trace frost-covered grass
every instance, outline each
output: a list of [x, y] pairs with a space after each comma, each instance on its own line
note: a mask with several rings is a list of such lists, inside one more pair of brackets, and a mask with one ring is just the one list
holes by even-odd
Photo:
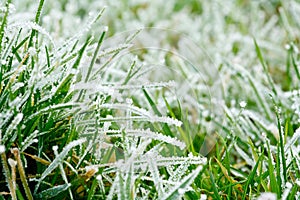
[[210, 1], [164, 1], [156, 0], [108, 1], [80, 0], [52, 1], [9, 0], [0, 3], [0, 150], [1, 158], [0, 199], [210, 199], [300, 199], [300, 78], [299, 31], [300, 4], [295, 1], [247, 1], [243, 0], [223, 1], [216, 0]]

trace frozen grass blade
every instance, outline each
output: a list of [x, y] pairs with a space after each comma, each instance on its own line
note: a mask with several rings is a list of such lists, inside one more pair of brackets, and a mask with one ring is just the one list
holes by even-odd
[[[66, 185], [67, 185], [71, 184], [68, 182], [67, 176], [64, 169], [62, 162], [59, 162], [59, 166], [58, 164], [61, 174], [61, 175]], [[54, 146], [53, 149], [55, 156], [58, 157], [59, 155], [57, 150], [58, 148], [58, 146]], [[74, 199], [72, 193], [73, 192], [69, 189], [68, 188], [70, 199], [74, 200], [72, 199]]]
[[121, 199], [126, 199], [126, 195], [125, 184], [124, 186], [125, 181], [123, 177], [123, 174], [120, 172], [117, 173], [119, 184], [118, 191], [117, 196], [118, 194], [118, 199], [123, 200]]
[[11, 0], [7, 0], [5, 6], [6, 10], [5, 8], [5, 13], [3, 18], [2, 21], [0, 29], [0, 57], [2, 57], [2, 46], [4, 34], [5, 28], [7, 25], [7, 19], [9, 12], [9, 6], [11, 2]]
[[[91, 79], [94, 79], [96, 75], [100, 74], [116, 57], [123, 49], [119, 49], [121, 50], [116, 52], [108, 59], [107, 60], [103, 65], [101, 65], [99, 69], [97, 69], [93, 76], [92, 75]], [[141, 30], [136, 31], [134, 34], [133, 34], [128, 37], [125, 42], [125, 44], [129, 44], [138, 34]]]
[[95, 198], [94, 195], [96, 191], [97, 185], [97, 179], [94, 179], [92, 183], [92, 185], [88, 193], [88, 198], [86, 199], [91, 200], [94, 198]]
[[297, 63], [296, 62], [294, 57], [292, 53], [291, 57], [292, 61], [292, 64], [295, 70], [298, 80], [300, 80], [300, 73], [298, 67], [299, 69], [299, 64]]
[[50, 199], [55, 197], [61, 193], [67, 190], [71, 187], [71, 184], [64, 184], [62, 185], [58, 185], [43, 191], [35, 195], [37, 197], [35, 198], [44, 199]]
[[202, 170], [202, 166], [198, 166], [195, 170], [190, 173], [185, 177], [183, 178], [181, 182], [177, 183], [176, 186], [173, 187], [170, 192], [164, 195], [162, 199], [165, 200], [169, 200], [178, 199], [182, 197], [186, 191], [187, 188], [192, 184], [194, 180], [198, 175], [201, 170]]
[[[159, 112], [159, 111], [157, 107], [152, 99], [148, 93], [144, 88], [143, 91], [143, 92], [152, 109], [156, 115], [161, 116], [163, 115]], [[172, 133], [168, 125], [166, 124], [164, 124], [162, 128], [163, 128], [163, 131], [166, 135], [171, 136], [172, 136]]]
[[162, 183], [160, 179], [161, 179], [159, 173], [155, 160], [156, 160], [155, 155], [151, 154], [149, 154], [148, 161], [149, 165], [149, 169], [153, 178], [153, 179], [155, 186], [156, 189], [158, 193], [158, 198], [162, 198], [164, 193], [165, 193]]
[[70, 142], [69, 144], [65, 146], [61, 153], [57, 156], [56, 157], [51, 163], [46, 170], [42, 173], [40, 178], [37, 180], [38, 182], [35, 189], [35, 192], [36, 194], [39, 187], [39, 186], [44, 179], [60, 164], [67, 155], [70, 150], [74, 147], [79, 145], [85, 142], [87, 140], [83, 138], [84, 139], [79, 139], [75, 141]]
[[[104, 30], [99, 38], [97, 45], [97, 46], [94, 52], [93, 57], [88, 68], [88, 70], [86, 76], [84, 80], [84, 83], [87, 83], [90, 77], [90, 75], [92, 71], [94, 65], [99, 51], [105, 35], [107, 31], [108, 30]], [[78, 100], [79, 102], [83, 93], [82, 89], [78, 97]]]
[[135, 199], [135, 196], [134, 195], [135, 193], [134, 188], [135, 190], [134, 183], [135, 180], [133, 167], [134, 166], [130, 165], [129, 169], [126, 175], [125, 183], [126, 199], [131, 200]]
[[265, 62], [260, 49], [255, 39], [254, 40], [254, 41], [256, 52], [261, 64], [262, 64], [264, 71], [265, 75], [266, 74], [269, 84], [270, 85], [275, 96], [277, 96], [277, 92], [275, 88], [274, 83], [269, 73], [269, 71], [268, 67]]
[[17, 165], [16, 161], [10, 158], [9, 157], [8, 162], [11, 168], [11, 178], [13, 187], [11, 193], [13, 192], [15, 194], [11, 194], [12, 196], [16, 196], [16, 191], [17, 187], [16, 182], [16, 165]]
[[84, 80], [85, 83], [88, 82], [91, 73], [97, 57], [99, 51], [105, 35], [107, 31], [108, 30], [104, 30], [101, 35], [97, 44], [97, 46], [94, 52], [93, 57], [90, 64], [88, 68], [88, 71]]
[[[40, 0], [39, 3], [37, 11], [35, 17], [35, 23], [38, 24], [39, 24], [42, 11], [44, 5], [44, 1], [46, 0]], [[33, 39], [36, 35], [36, 30], [34, 29], [32, 29], [31, 34], [29, 40], [28, 49], [33, 46]], [[35, 48], [37, 48], [36, 46]]]
[[[135, 130], [131, 130], [125, 129], [124, 131], [126, 132], [126, 136], [133, 137], [150, 138], [153, 140], [163, 141], [163, 142], [171, 144], [178, 147], [183, 150], [185, 148], [185, 144], [175, 138], [170, 137], [157, 132], [150, 131], [149, 129], [147, 130], [141, 130], [139, 129]], [[122, 137], [121, 132], [123, 131], [117, 131], [110, 130], [104, 132], [107, 133], [109, 137]]]
[[279, 133], [279, 142], [278, 146], [280, 149], [281, 150], [277, 153], [279, 154], [279, 152], [281, 156], [281, 160], [283, 167], [282, 165], [282, 170], [280, 165], [279, 167], [278, 165], [279, 169], [281, 169], [284, 177], [284, 182], [288, 181], [287, 180], [287, 169], [285, 156], [284, 141], [284, 133], [282, 132], [282, 128], [280, 116], [281, 110], [280, 112], [281, 107], [280, 109], [272, 96], [271, 97], [274, 106], [277, 122], [277, 126]]

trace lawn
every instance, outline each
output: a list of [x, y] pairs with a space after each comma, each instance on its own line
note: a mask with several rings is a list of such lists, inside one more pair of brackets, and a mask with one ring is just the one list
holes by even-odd
[[244, 0], [212, 1], [190, 0], [151, 1], [143, 0], [85, 0], [38, 1], [26, 0], [1, 0], [0, 5], [0, 178], [0, 199], [169, 199], [203, 200], [208, 199], [300, 199], [300, 56], [299, 51], [300, 31], [300, 2], [293, 0], [260, 0], [252, 1]]

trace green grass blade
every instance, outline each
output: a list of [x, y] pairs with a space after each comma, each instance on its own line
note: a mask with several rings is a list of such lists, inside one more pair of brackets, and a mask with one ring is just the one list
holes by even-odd
[[[158, 109], [156, 105], [146, 90], [147, 89], [143, 89], [143, 92], [152, 109], [157, 116], [161, 117], [162, 115]], [[171, 131], [169, 126], [166, 124], [161, 125], [163, 126], [162, 129], [163, 127], [163, 131], [166, 135], [171, 136], [173, 135]]]
[[249, 176], [249, 177], [246, 178], [248, 179], [246, 185], [244, 187], [244, 193], [242, 199], [246, 199], [247, 192], [248, 192], [249, 185], [254, 186], [254, 182], [253, 181], [255, 176], [257, 172], [258, 167], [263, 158], [264, 155], [262, 154], [259, 158]]
[[268, 141], [267, 140], [267, 145], [268, 161], [267, 159], [268, 163], [268, 170], [270, 181], [271, 191], [277, 193], [275, 194], [279, 194], [279, 191], [278, 184], [276, 180], [276, 178], [274, 172], [274, 168], [272, 160], [272, 155], [270, 149], [270, 145]]
[[260, 49], [255, 39], [254, 40], [254, 41], [256, 52], [261, 64], [262, 64], [264, 71], [267, 77], [269, 83], [275, 96], [277, 96], [277, 92], [275, 88], [274, 83], [271, 77], [269, 72], [268, 67], [265, 62]]
[[[39, 3], [39, 4], [35, 17], [35, 23], [38, 24], [39, 24], [42, 10], [44, 5], [44, 1], [46, 0], [40, 0]], [[29, 40], [28, 48], [32, 47], [33, 45], [33, 38], [34, 38], [36, 34], [36, 30], [34, 29], [32, 29], [31, 34]]]
[[295, 70], [298, 80], [300, 80], [300, 73], [298, 67], [299, 69], [299, 65], [297, 64], [293, 55], [291, 55], [292, 63], [293, 66]]
[[154, 184], [158, 194], [158, 198], [162, 198], [164, 193], [163, 185], [161, 181], [161, 178], [159, 174], [159, 170], [158, 169], [155, 161], [155, 157], [153, 156], [149, 156], [148, 162], [149, 164], [149, 169], [153, 178]]
[[97, 185], [97, 179], [94, 179], [92, 183], [92, 185], [88, 192], [88, 198], [86, 199], [90, 200], [94, 199], [94, 197], [98, 183]]
[[61, 193], [67, 190], [71, 187], [71, 184], [65, 184], [61, 185], [58, 185], [43, 191], [35, 195], [35, 198], [40, 199], [50, 199], [55, 197]]
[[133, 186], [132, 182], [134, 181], [134, 170], [132, 165], [130, 165], [128, 172], [126, 175], [125, 186], [126, 195], [126, 199], [131, 200], [135, 199], [134, 198], [134, 188], [131, 186]]

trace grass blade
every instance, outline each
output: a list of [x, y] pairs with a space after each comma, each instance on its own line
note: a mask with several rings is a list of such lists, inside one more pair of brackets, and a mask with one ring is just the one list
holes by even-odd
[[182, 196], [183, 196], [186, 190], [192, 183], [202, 169], [202, 166], [198, 166], [195, 170], [185, 177], [183, 179], [180, 183], [174, 186], [169, 193], [165, 194], [162, 200], [169, 200], [178, 199]]

